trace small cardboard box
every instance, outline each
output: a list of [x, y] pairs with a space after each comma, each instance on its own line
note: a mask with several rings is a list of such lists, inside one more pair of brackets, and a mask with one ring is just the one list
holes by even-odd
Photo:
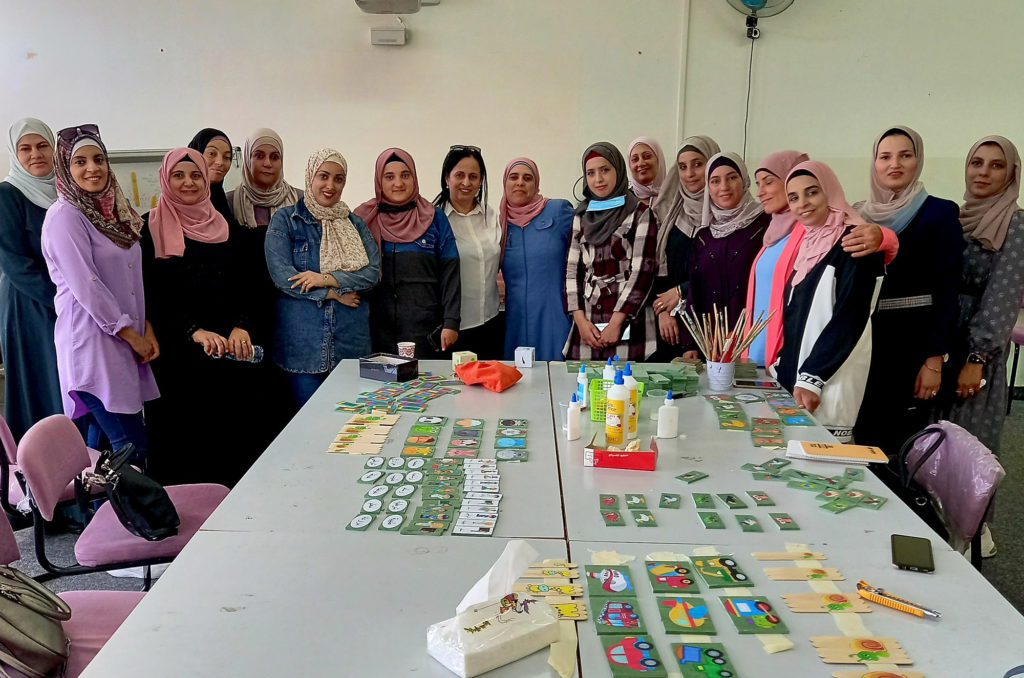
[[651, 438], [649, 450], [624, 451], [603, 449], [596, 443], [599, 433], [595, 433], [591, 441], [584, 449], [584, 466], [591, 467], [610, 468], [651, 471], [655, 470], [658, 454], [658, 447], [655, 438]]
[[452, 353], [452, 369], [454, 370], [458, 365], [478, 360], [477, 354], [471, 351], [457, 351]]
[[515, 348], [514, 359], [514, 363], [516, 367], [528, 368], [532, 367], [535, 359], [536, 352], [535, 347], [524, 347], [523, 346]]
[[377, 353], [360, 358], [359, 377], [391, 382], [403, 382], [415, 379], [418, 375], [418, 360], [385, 353]]

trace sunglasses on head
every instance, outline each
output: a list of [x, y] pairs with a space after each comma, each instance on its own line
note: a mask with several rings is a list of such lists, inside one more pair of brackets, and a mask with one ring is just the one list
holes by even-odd
[[470, 152], [481, 153], [481, 149], [478, 147], [470, 145], [452, 145], [449, 150], [451, 152], [462, 152], [466, 151]]
[[99, 129], [97, 125], [93, 124], [84, 124], [77, 126], [63, 129], [58, 132], [58, 137], [68, 143], [72, 143], [77, 139], [83, 136], [90, 136], [99, 138]]

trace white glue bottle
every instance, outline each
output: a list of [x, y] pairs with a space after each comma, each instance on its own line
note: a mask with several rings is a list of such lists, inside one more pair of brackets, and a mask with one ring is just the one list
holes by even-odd
[[636, 379], [632, 375], [632, 370], [630, 362], [626, 361], [623, 373], [623, 380], [624, 386], [629, 390], [629, 403], [627, 413], [627, 439], [634, 439], [638, 437], [638, 433], [637, 429], [638, 421], [639, 395], [638, 391], [639, 385]]
[[613, 358], [609, 357], [606, 364], [603, 369], [602, 377], [604, 380], [613, 381], [615, 376], [616, 370], [615, 366], [613, 364]]
[[624, 386], [623, 371], [617, 371], [614, 378], [614, 385], [606, 392], [605, 423], [605, 432], [607, 444], [612, 445], [622, 445], [624, 442], [628, 416], [629, 398], [629, 390]]
[[587, 409], [589, 394], [588, 395], [589, 383], [587, 376], [587, 369], [585, 365], [581, 365], [577, 379], [576, 399], [579, 404], [581, 409]]
[[669, 390], [663, 405], [658, 409], [657, 434], [657, 438], [674, 438], [678, 436], [678, 419], [679, 413], [674, 401], [671, 390]]
[[573, 441], [581, 438], [581, 408], [576, 394], [574, 393], [568, 408], [567, 417], [567, 425], [566, 430], [567, 440]]

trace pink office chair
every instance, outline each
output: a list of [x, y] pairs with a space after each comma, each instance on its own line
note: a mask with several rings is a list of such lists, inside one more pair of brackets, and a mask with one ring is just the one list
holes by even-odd
[[[1013, 329], [1011, 335], [1011, 340], [1014, 345], [1014, 355], [1008, 389], [1006, 414], [1009, 416], [1012, 404], [1020, 350], [1024, 340], [1024, 324], [1018, 322]], [[1019, 306], [1024, 309], [1024, 291], [1023, 289]]]
[[[64, 629], [71, 641], [70, 654], [65, 678], [74, 678], [79, 675], [143, 597], [145, 593], [130, 591], [71, 591], [59, 595], [72, 608], [72, 617], [63, 623]], [[21, 559], [20, 551], [13, 531], [8, 521], [0, 519], [0, 563], [9, 564]], [[4, 665], [4, 670], [13, 678], [27, 678], [24, 674]]]
[[78, 563], [70, 566], [57, 566], [48, 559], [45, 551], [44, 520], [50, 520], [69, 483], [73, 483], [89, 462], [87, 449], [78, 430], [70, 419], [63, 415], [53, 415], [35, 424], [25, 435], [19, 445], [18, 460], [29, 489], [33, 515], [36, 557], [47, 573], [35, 578], [41, 582], [54, 577], [132, 567], [146, 566], [145, 590], [150, 586], [149, 566], [172, 561], [228, 493], [228, 488], [214, 484], [199, 484], [168, 486], [167, 491], [181, 521], [177, 535], [158, 541], [148, 541], [129, 532], [120, 522], [109, 503], [105, 502], [97, 511], [76, 541], [75, 552]]

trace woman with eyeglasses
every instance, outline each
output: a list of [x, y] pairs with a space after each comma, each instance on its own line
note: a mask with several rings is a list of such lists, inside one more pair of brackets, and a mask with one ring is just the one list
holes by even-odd
[[377, 242], [380, 253], [380, 281], [369, 297], [372, 350], [396, 354], [398, 342], [414, 342], [416, 358], [439, 358], [454, 345], [459, 336], [461, 299], [460, 262], [454, 234], [445, 214], [420, 194], [415, 164], [411, 155], [400, 148], [388, 148], [379, 155], [375, 164], [375, 196], [353, 210], [366, 224]]
[[25, 118], [14, 123], [9, 130], [8, 145], [10, 172], [0, 185], [0, 335], [0, 345], [5, 371], [5, 418], [16, 441], [35, 423], [45, 417], [62, 411], [61, 398], [53, 336], [56, 314], [54, 308], [54, 286], [48, 275], [40, 244], [41, 229], [48, 208], [57, 198], [54, 173], [54, 136], [47, 124], [33, 118]]
[[486, 168], [480, 149], [474, 146], [455, 145], [451, 147], [443, 162], [441, 173], [441, 191], [434, 200], [434, 205], [442, 210], [449, 220], [458, 248], [462, 298], [461, 303], [461, 324], [455, 349], [472, 351], [481, 359], [503, 359], [504, 318], [500, 311], [499, 276], [502, 232], [497, 213], [487, 202], [488, 189]]
[[144, 459], [149, 447], [142, 415], [143, 403], [160, 396], [149, 363], [161, 353], [152, 326], [147, 318], [139, 242], [142, 222], [123, 194], [108, 164], [106, 149], [95, 124], [62, 129], [57, 139], [56, 170], [58, 199], [47, 212], [42, 229], [42, 252], [56, 289], [55, 302], [57, 317], [54, 334], [64, 414], [74, 419], [89, 415], [88, 446], [100, 449], [104, 435], [114, 450], [134, 443], [136, 459]]

